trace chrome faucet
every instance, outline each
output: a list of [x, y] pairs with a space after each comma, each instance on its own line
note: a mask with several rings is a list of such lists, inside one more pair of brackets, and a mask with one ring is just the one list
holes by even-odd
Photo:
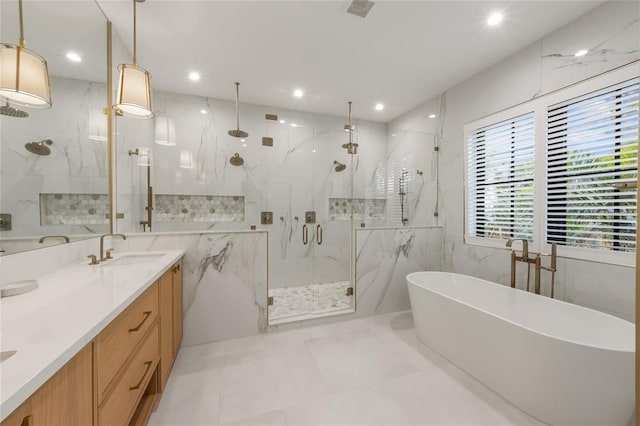
[[69, 237], [62, 235], [46, 235], [48, 236], [44, 236], [39, 239], [39, 243], [42, 244], [46, 239], [59, 238], [64, 239], [65, 244], [66, 243], [69, 243], [70, 241]]
[[123, 240], [126, 240], [126, 236], [123, 234], [105, 234], [100, 237], [100, 261], [105, 261], [112, 257], [109, 256], [107, 259], [104, 255], [104, 238], [108, 236], [112, 237], [117, 236], [122, 237]]

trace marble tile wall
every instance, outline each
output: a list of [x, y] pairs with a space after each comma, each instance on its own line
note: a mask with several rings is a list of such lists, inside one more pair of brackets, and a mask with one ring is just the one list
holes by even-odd
[[183, 297], [184, 327], [183, 346], [191, 346], [216, 341], [258, 334], [266, 331], [267, 325], [266, 303], [267, 291], [267, 234], [263, 231], [235, 232], [197, 232], [166, 234], [128, 234], [125, 241], [114, 239], [110, 244], [117, 251], [159, 251], [172, 248], [187, 250], [183, 262]]
[[[640, 11], [636, 2], [607, 1], [573, 22], [431, 100], [388, 124], [390, 128], [403, 128], [434, 135], [434, 144], [439, 145], [439, 162], [444, 165], [437, 176], [432, 175], [429, 166], [425, 172], [425, 182], [433, 182], [439, 178], [439, 189], [423, 199], [429, 207], [417, 215], [428, 219], [432, 217], [433, 200], [439, 199], [439, 219], [444, 228], [443, 270], [459, 272], [504, 284], [509, 282], [509, 251], [463, 244], [464, 209], [463, 164], [464, 143], [463, 128], [466, 123], [584, 79], [640, 59]], [[556, 281], [556, 293], [558, 298], [611, 313], [632, 321], [634, 320], [635, 268], [567, 259], [560, 259]], [[577, 59], [572, 53], [585, 45], [591, 52]], [[523, 267], [519, 272], [519, 282], [527, 278]], [[429, 114], [437, 114], [437, 119], [428, 119]], [[432, 155], [431, 166], [436, 161]]]
[[[2, 213], [13, 214], [13, 226], [11, 231], [0, 231], [0, 239], [56, 234], [101, 233], [109, 229], [102, 221], [94, 224], [64, 223], [60, 220], [41, 224], [40, 193], [73, 194], [104, 194], [108, 193], [107, 170], [106, 117], [102, 112], [106, 98], [106, 84], [51, 76], [51, 86], [55, 94], [54, 107], [46, 110], [30, 109], [28, 118], [0, 117], [0, 168], [2, 176], [0, 180], [0, 192], [2, 196]], [[52, 139], [51, 154], [44, 156], [33, 154], [25, 149], [25, 143], [39, 140]]]
[[108, 194], [80, 194], [40, 193], [40, 205], [41, 225], [80, 225], [87, 224], [91, 225], [100, 224], [109, 224], [109, 203]]
[[441, 227], [426, 227], [422, 228], [405, 228], [359, 229], [355, 231], [356, 261], [355, 273], [356, 291], [356, 315], [364, 316], [410, 309], [409, 297], [405, 278], [408, 273], [427, 270], [432, 271], [440, 271], [443, 233]]

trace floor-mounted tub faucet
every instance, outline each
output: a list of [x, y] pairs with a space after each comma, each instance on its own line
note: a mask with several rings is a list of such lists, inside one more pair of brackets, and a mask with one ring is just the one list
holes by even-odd
[[507, 239], [506, 246], [510, 248], [513, 246], [513, 242], [518, 241], [522, 241], [523, 248], [521, 257], [517, 255], [516, 251], [512, 248], [511, 255], [511, 268], [510, 283], [512, 288], [516, 288], [516, 265], [519, 260], [527, 264], [527, 285], [526, 290], [529, 291], [530, 283], [530, 265], [535, 264], [534, 287], [535, 294], [540, 294], [540, 276], [541, 270], [545, 270], [551, 272], [551, 298], [554, 298], [555, 273], [557, 269], [557, 245], [554, 241], [551, 245], [551, 260], [550, 267], [545, 267], [541, 266], [541, 255], [547, 256], [550, 254], [543, 253], [545, 254], [536, 253], [535, 258], [529, 257], [528, 242], [526, 239]]
[[516, 288], [516, 263], [519, 261], [527, 263], [527, 291], [529, 291], [530, 281], [530, 264], [536, 264], [536, 271], [534, 279], [535, 283], [535, 293], [540, 295], [540, 278], [539, 274], [540, 262], [539, 254], [536, 258], [530, 258], [528, 248], [528, 240], [524, 239], [507, 239], [506, 246], [511, 248], [514, 241], [521, 241], [523, 246], [522, 255], [518, 256], [515, 250], [512, 249], [511, 254], [511, 265], [510, 284], [512, 288]]

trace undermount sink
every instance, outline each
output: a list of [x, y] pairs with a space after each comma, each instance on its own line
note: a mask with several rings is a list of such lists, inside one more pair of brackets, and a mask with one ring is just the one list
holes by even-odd
[[106, 266], [123, 266], [140, 265], [154, 262], [164, 255], [164, 253], [151, 253], [147, 254], [134, 254], [124, 255], [115, 259], [107, 261], [102, 265]]
[[3, 362], [9, 358], [17, 353], [17, 351], [13, 350], [8, 350], [6, 351], [1, 351], [0, 354], [0, 363]]

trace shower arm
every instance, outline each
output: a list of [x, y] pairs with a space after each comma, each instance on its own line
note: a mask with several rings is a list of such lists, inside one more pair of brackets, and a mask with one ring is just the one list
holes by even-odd
[[235, 82], [236, 88], [236, 121], [237, 125], [236, 129], [240, 130], [239, 121], [239, 82]]

